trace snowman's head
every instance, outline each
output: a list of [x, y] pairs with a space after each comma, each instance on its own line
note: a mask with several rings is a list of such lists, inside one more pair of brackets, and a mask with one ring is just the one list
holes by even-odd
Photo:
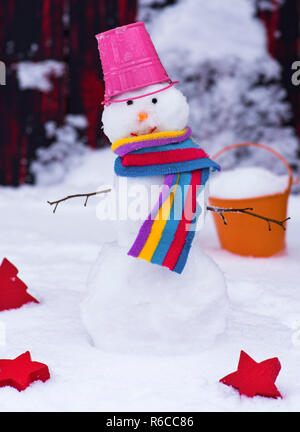
[[120, 139], [152, 133], [167, 131], [179, 131], [184, 129], [187, 125], [189, 113], [189, 107], [185, 96], [177, 89], [173, 86], [163, 91], [136, 99], [131, 99], [149, 93], [151, 93], [166, 87], [166, 83], [160, 83], [119, 95], [114, 99], [130, 99], [125, 102], [116, 102], [104, 107], [102, 119], [104, 132], [112, 143]]

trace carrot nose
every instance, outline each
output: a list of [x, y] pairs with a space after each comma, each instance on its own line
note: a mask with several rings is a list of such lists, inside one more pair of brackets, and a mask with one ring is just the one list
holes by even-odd
[[140, 112], [139, 114], [138, 112], [138, 118], [140, 122], [141, 122], [147, 119], [148, 117], [148, 113], [144, 112]]

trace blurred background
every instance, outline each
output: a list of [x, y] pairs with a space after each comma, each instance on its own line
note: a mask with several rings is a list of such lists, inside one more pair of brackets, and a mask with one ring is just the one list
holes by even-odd
[[[6, 85], [0, 87], [0, 184], [14, 186], [29, 183], [48, 185], [61, 182], [67, 173], [79, 164], [83, 154], [109, 144], [101, 129], [101, 115], [104, 87], [95, 34], [139, 20], [144, 20], [163, 63], [172, 79], [181, 81], [179, 86], [188, 98], [191, 108], [190, 124], [195, 138], [211, 155], [224, 146], [238, 142], [253, 141], [272, 146], [285, 156], [296, 173], [300, 173], [300, 87], [292, 84], [292, 64], [300, 58], [300, 0], [84, 0], [0, 0], [0, 60], [6, 64]], [[226, 156], [227, 167], [245, 164], [270, 166], [279, 172], [281, 165], [264, 153], [243, 149]]]

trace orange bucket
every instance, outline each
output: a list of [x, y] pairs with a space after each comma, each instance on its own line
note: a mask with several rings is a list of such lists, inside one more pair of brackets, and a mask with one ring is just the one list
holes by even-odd
[[[222, 247], [227, 250], [236, 254], [257, 257], [269, 257], [285, 249], [285, 232], [278, 224], [271, 223], [271, 231], [269, 231], [267, 222], [246, 214], [232, 213], [226, 213], [226, 217], [227, 225], [224, 224], [219, 214], [213, 213], [214, 220], [219, 239]], [[213, 206], [224, 208], [252, 208], [254, 212], [266, 217], [279, 220], [284, 220], [287, 216], [287, 205], [291, 187], [298, 181], [293, 182], [293, 173], [288, 163], [283, 156], [268, 146], [256, 143], [240, 143], [227, 146], [213, 156], [214, 160], [226, 151], [240, 147], [252, 146], [264, 149], [269, 151], [278, 157], [283, 163], [287, 169], [289, 174], [289, 180], [285, 192], [244, 199], [227, 199], [217, 198], [210, 196], [209, 203]]]

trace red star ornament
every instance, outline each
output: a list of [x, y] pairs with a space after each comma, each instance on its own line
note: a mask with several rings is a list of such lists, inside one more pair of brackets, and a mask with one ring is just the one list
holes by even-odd
[[48, 380], [50, 377], [48, 366], [42, 363], [32, 361], [31, 356], [29, 351], [28, 351], [13, 360], [8, 359], [4, 359], [0, 360], [0, 387], [9, 386], [16, 388], [18, 391], [22, 391], [26, 389], [29, 385], [35, 381], [40, 380], [44, 382]]
[[19, 308], [26, 303], [32, 302], [39, 303], [36, 299], [27, 293], [27, 286], [17, 277], [18, 269], [11, 263], [5, 258], [4, 258], [0, 267], [0, 311], [12, 309]]
[[281, 369], [281, 365], [278, 358], [274, 358], [268, 359], [259, 363], [255, 362], [250, 356], [243, 351], [241, 352], [237, 371], [226, 376], [220, 380], [221, 383], [233, 387], [239, 391], [240, 395], [245, 395], [249, 397], [253, 397], [257, 395], [272, 398], [282, 397], [275, 384], [276, 379]]

